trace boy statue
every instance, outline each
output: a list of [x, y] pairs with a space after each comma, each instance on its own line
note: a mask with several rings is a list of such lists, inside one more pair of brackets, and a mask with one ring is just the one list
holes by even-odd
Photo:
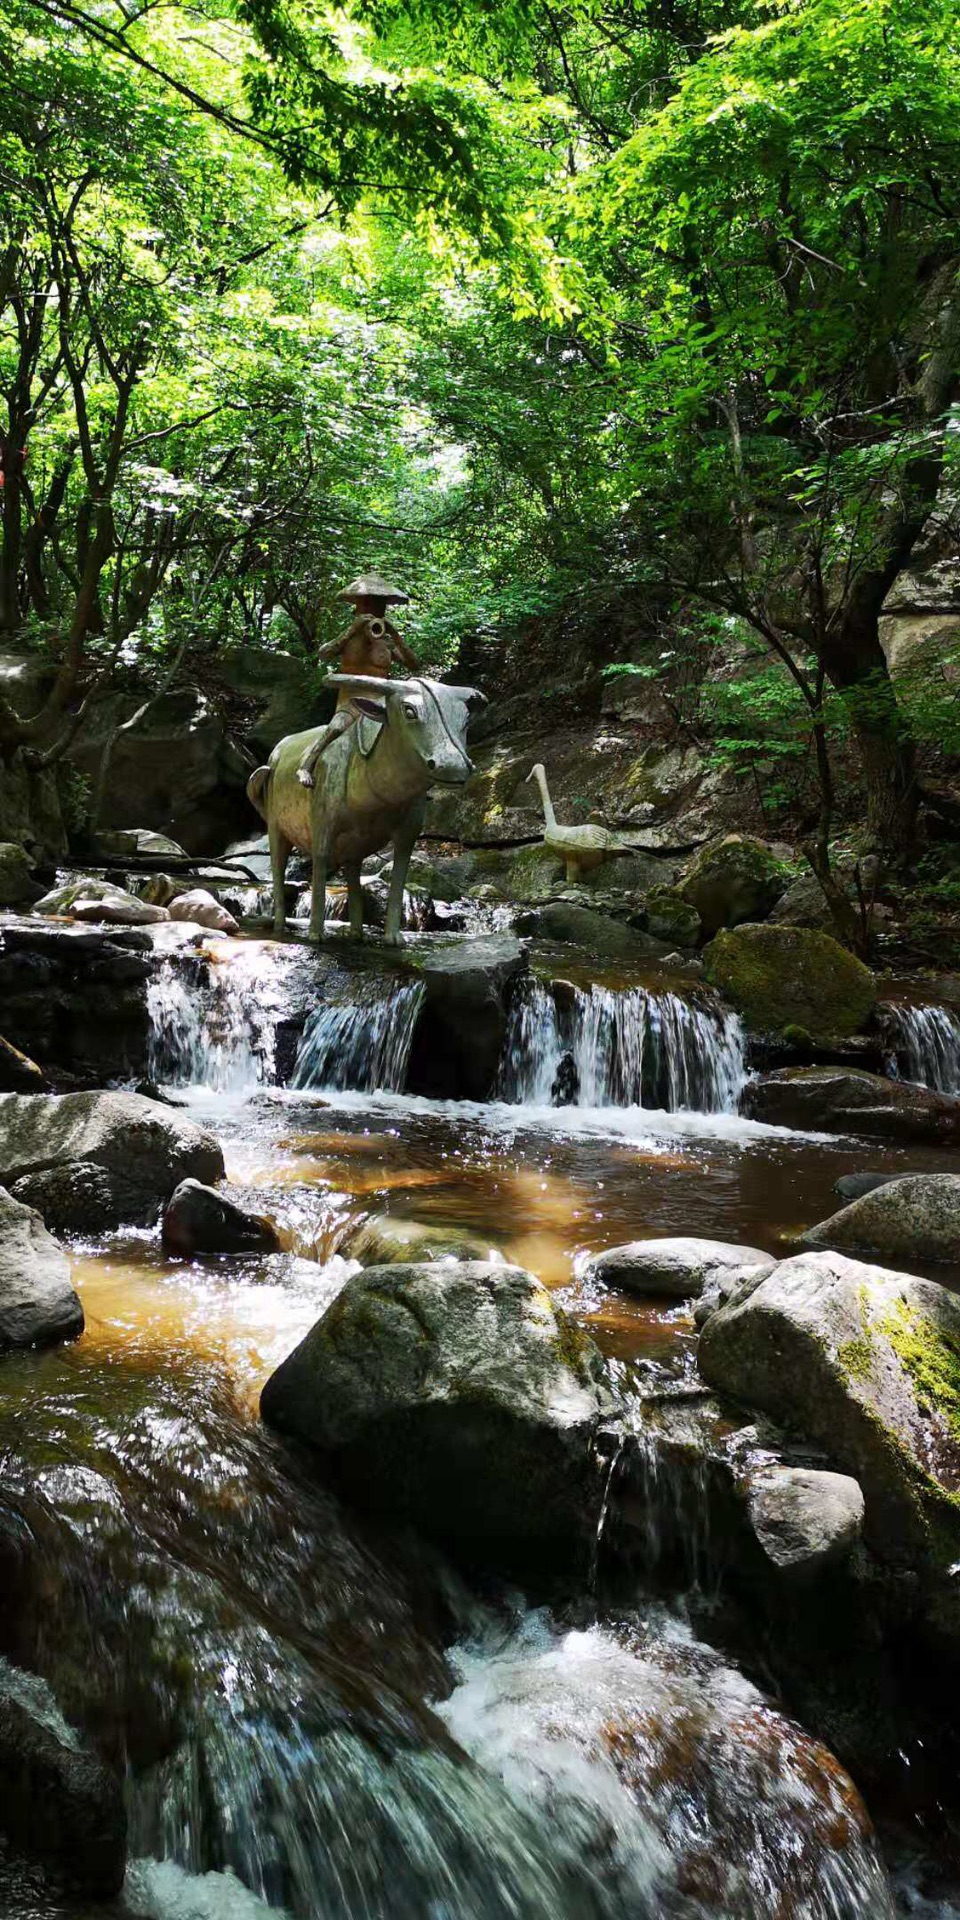
[[[340, 655], [340, 672], [356, 676], [387, 677], [394, 662], [409, 669], [418, 667], [419, 662], [387, 616], [388, 606], [408, 603], [409, 596], [400, 589], [392, 586], [375, 572], [359, 576], [337, 595], [337, 600], [354, 605], [355, 615], [348, 628], [318, 653], [319, 662], [326, 662]], [[304, 754], [296, 777], [303, 786], [312, 787], [317, 760], [333, 740], [356, 724], [362, 712], [355, 695], [340, 688], [337, 710], [332, 721]]]

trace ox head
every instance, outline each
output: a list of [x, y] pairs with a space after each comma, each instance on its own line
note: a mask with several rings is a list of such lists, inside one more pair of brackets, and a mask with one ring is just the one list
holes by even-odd
[[476, 689], [448, 685], [424, 678], [393, 680], [335, 674], [329, 676], [328, 683], [347, 689], [363, 711], [385, 718], [393, 734], [401, 736], [405, 747], [414, 753], [429, 774], [431, 785], [461, 785], [475, 771], [466, 749], [466, 733], [472, 713], [487, 705], [486, 697]]

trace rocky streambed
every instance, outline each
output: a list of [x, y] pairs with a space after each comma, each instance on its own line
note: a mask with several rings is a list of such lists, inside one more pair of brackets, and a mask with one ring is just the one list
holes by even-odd
[[[939, 1086], [917, 1091], [847, 1060], [799, 1060], [751, 1081], [749, 1034], [703, 976], [671, 966], [631, 976], [545, 942], [416, 940], [401, 961], [183, 933], [36, 926], [9, 921], [0, 966], [61, 940], [57, 994], [83, 993], [81, 957], [136, 958], [137, 1021], [90, 1023], [73, 1079], [126, 1080], [124, 1090], [0, 1096], [0, 1165], [8, 1275], [36, 1274], [35, 1320], [3, 1323], [0, 1414], [0, 1775], [33, 1782], [25, 1804], [10, 1791], [3, 1899], [10, 1914], [205, 1916], [400, 1914], [670, 1916], [691, 1920], [952, 1913], [954, 1716], [945, 1710], [960, 1664], [956, 1585], [960, 1421], [955, 1106]], [[762, 1088], [786, 1088], [803, 1111], [776, 1125]]]

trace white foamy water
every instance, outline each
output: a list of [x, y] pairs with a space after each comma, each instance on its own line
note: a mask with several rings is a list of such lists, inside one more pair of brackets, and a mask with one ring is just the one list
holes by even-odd
[[[828, 1755], [798, 1727], [773, 1710], [751, 1683], [691, 1636], [676, 1618], [653, 1607], [641, 1627], [616, 1632], [601, 1626], [561, 1634], [543, 1612], [529, 1615], [500, 1643], [461, 1647], [453, 1656], [460, 1683], [438, 1710], [457, 1740], [479, 1763], [501, 1779], [515, 1803], [550, 1817], [560, 1848], [567, 1843], [594, 1860], [605, 1892], [616, 1887], [625, 1911], [633, 1890], [641, 1912], [660, 1894], [669, 1913], [724, 1915], [724, 1920], [768, 1920], [773, 1912], [794, 1912], [808, 1920], [889, 1920], [894, 1911], [887, 1877], [865, 1819], [854, 1815]], [[690, 1903], [673, 1904], [682, 1888]]]
[[284, 1911], [259, 1899], [231, 1871], [191, 1875], [172, 1861], [144, 1859], [132, 1862], [128, 1869], [124, 1886], [124, 1900], [129, 1912], [140, 1920], [285, 1920]]
[[303, 962], [298, 950], [267, 942], [209, 939], [197, 947], [180, 942], [160, 943], [161, 966], [148, 983], [147, 993], [151, 1030], [148, 1073], [158, 1082], [176, 1086], [206, 1086], [219, 1092], [240, 1090], [271, 1082], [275, 1076], [275, 1042], [277, 1026], [287, 1009], [292, 972]]

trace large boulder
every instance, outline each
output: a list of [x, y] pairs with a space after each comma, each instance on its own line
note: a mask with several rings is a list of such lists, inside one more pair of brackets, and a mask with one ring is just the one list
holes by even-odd
[[82, 1745], [61, 1717], [49, 1689], [34, 1676], [19, 1672], [4, 1661], [0, 1663], [0, 1830], [7, 1850], [37, 1862], [57, 1888], [86, 1898], [109, 1899], [119, 1892], [125, 1874], [126, 1820], [121, 1781]]
[[141, 828], [107, 830], [97, 833], [92, 841], [95, 855], [109, 859], [128, 859], [135, 862], [140, 856], [170, 858], [189, 859], [185, 849], [167, 835]]
[[32, 876], [33, 863], [22, 846], [8, 842], [0, 842], [0, 909], [28, 907], [42, 896], [43, 888], [36, 883]]
[[69, 1261], [45, 1226], [39, 1214], [0, 1188], [0, 1348], [39, 1347], [77, 1338], [83, 1332], [84, 1316], [80, 1300], [72, 1285]]
[[774, 1258], [758, 1248], [694, 1237], [668, 1237], [639, 1240], [610, 1248], [590, 1259], [583, 1273], [587, 1283], [595, 1281], [630, 1292], [677, 1299], [692, 1299], [723, 1281], [729, 1291], [753, 1274], [761, 1278], [776, 1265]]
[[495, 936], [444, 947], [418, 958], [415, 975], [424, 985], [424, 998], [416, 1026], [407, 1075], [408, 1091], [443, 1098], [487, 1099], [495, 1079], [506, 1027], [507, 1005], [512, 984], [527, 967], [523, 945], [513, 938]]
[[960, 1141], [960, 1099], [859, 1070], [840, 1067], [783, 1068], [746, 1083], [739, 1104], [744, 1116], [769, 1124], [804, 1130], [861, 1135], [889, 1142], [915, 1143], [920, 1142], [950, 1146]]
[[789, 1026], [802, 1028], [818, 1043], [861, 1032], [876, 1002], [876, 983], [871, 970], [828, 935], [811, 929], [773, 925], [746, 925], [719, 933], [704, 953], [707, 979], [737, 1009], [750, 1031], [774, 1035]]
[[140, 710], [136, 725], [115, 736], [101, 807], [103, 827], [125, 828], [131, 820], [166, 834], [193, 853], [217, 853], [233, 836], [252, 830], [254, 818], [244, 790], [253, 763], [228, 735], [220, 716], [200, 691], [189, 686], [173, 688], [144, 704], [142, 693], [133, 692], [101, 703], [69, 752], [71, 761], [92, 784], [99, 778], [105, 741]]
[[916, 1174], [893, 1180], [853, 1201], [803, 1234], [800, 1243], [811, 1248], [832, 1248], [847, 1252], [873, 1254], [894, 1263], [929, 1264], [943, 1263], [960, 1265], [960, 1174]]
[[737, 1294], [709, 1320], [701, 1336], [697, 1360], [707, 1383], [821, 1445], [837, 1465], [857, 1479], [865, 1497], [864, 1536], [879, 1559], [946, 1570], [960, 1552], [960, 1513], [955, 1490], [960, 1479], [960, 1301], [938, 1284], [822, 1251], [782, 1262], [745, 1297]]
[[0, 1095], [0, 1179], [18, 1200], [37, 1208], [49, 1226], [67, 1232], [96, 1232], [125, 1224], [141, 1224], [153, 1221], [180, 1181], [191, 1176], [208, 1183], [224, 1177], [223, 1153], [215, 1137], [179, 1114], [137, 1094], [113, 1091], [56, 1096]]
[[677, 891], [696, 910], [707, 938], [723, 929], [764, 918], [784, 891], [788, 877], [782, 863], [763, 842], [745, 836], [731, 834], [700, 849], [678, 883]]
[[593, 1454], [594, 1435], [607, 1403], [601, 1359], [591, 1340], [568, 1321], [534, 1277], [521, 1269], [472, 1262], [375, 1266], [353, 1276], [311, 1332], [268, 1381], [260, 1401], [264, 1420], [336, 1459], [349, 1489], [362, 1501], [413, 1521], [470, 1562], [486, 1562], [504, 1573], [534, 1578], [558, 1567], [582, 1567], [595, 1534], [600, 1486]]
[[195, 1178], [180, 1181], [169, 1200], [162, 1216], [161, 1237], [164, 1251], [176, 1257], [187, 1258], [205, 1254], [259, 1254], [277, 1252], [281, 1244], [277, 1229], [270, 1219], [245, 1207], [226, 1192], [205, 1185]]
[[693, 948], [699, 944], [703, 930], [697, 908], [676, 888], [659, 885], [648, 891], [645, 900], [646, 929], [655, 937], [680, 948]]
[[52, 888], [36, 902], [38, 914], [71, 918], [99, 923], [137, 926], [167, 921], [170, 916], [166, 908], [150, 904], [125, 890], [101, 878], [86, 876]]

